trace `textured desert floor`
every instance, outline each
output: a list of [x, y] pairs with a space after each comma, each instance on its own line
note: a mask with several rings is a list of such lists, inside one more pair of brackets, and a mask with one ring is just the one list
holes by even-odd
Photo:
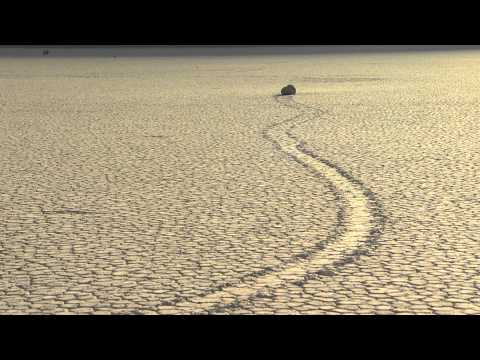
[[[121, 56], [0, 56], [0, 314], [480, 314], [480, 50], [356, 53], [215, 55]], [[294, 97], [275, 97], [282, 86], [292, 82], [299, 93]]]

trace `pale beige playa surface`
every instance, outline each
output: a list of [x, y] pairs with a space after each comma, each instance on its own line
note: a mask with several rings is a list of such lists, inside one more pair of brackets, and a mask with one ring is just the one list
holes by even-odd
[[[247, 56], [134, 55], [98, 56], [12, 56], [0, 56], [0, 314], [174, 314], [197, 313], [230, 314], [480, 314], [480, 79], [480, 50], [380, 53], [251, 54]], [[282, 86], [295, 83], [298, 94], [293, 98], [275, 98]]]

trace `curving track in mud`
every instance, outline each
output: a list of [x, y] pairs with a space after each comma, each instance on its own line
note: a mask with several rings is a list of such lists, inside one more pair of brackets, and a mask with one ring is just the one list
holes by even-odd
[[[185, 310], [195, 312], [219, 312], [226, 308], [233, 307], [240, 302], [259, 295], [264, 288], [281, 286], [283, 282], [291, 282], [301, 284], [313, 276], [328, 274], [331, 270], [353, 261], [359, 256], [367, 253], [370, 246], [374, 244], [383, 231], [384, 217], [381, 204], [372, 192], [359, 181], [338, 166], [318, 156], [309, 150], [304, 142], [292, 134], [292, 130], [298, 123], [320, 118], [324, 113], [314, 107], [297, 102], [291, 96], [275, 96], [274, 99], [282, 106], [291, 107], [299, 111], [298, 115], [270, 126], [263, 131], [263, 137], [272, 143], [278, 151], [282, 152], [291, 160], [298, 162], [308, 171], [320, 178], [327, 179], [338, 200], [338, 218], [335, 238], [324, 240], [316, 246], [315, 250], [278, 269], [269, 269], [252, 280], [246, 280], [236, 285], [218, 288], [207, 294], [193, 298], [178, 301], [174, 304]], [[160, 313], [163, 306], [159, 306]]]

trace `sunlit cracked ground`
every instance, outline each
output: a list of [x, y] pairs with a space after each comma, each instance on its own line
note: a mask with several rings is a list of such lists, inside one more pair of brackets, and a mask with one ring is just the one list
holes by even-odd
[[[0, 57], [0, 314], [182, 314], [187, 313], [258, 314], [480, 314], [480, 144], [480, 52], [475, 51], [213, 57]], [[379, 237], [359, 251], [359, 255], [306, 275], [302, 281], [280, 280], [245, 298], [239, 298], [224, 307], [225, 298], [206, 307], [196, 307], [203, 297], [230, 287], [246, 288], [256, 279], [323, 250], [316, 245], [328, 239], [335, 243], [344, 202], [328, 178], [317, 176], [283, 152], [264, 136], [266, 127], [300, 116], [291, 133], [316, 155], [339, 166], [374, 195], [382, 209], [383, 229]], [[302, 108], [281, 106], [273, 97], [288, 82], [297, 85], [296, 101], [319, 110], [301, 119]]]

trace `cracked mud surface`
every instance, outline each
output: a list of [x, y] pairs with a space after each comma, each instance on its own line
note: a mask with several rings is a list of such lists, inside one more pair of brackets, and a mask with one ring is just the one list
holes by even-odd
[[[276, 57], [177, 59], [146, 58], [32, 59], [0, 59], [1, 76], [0, 109], [0, 314], [60, 313], [73, 314], [292, 313], [421, 313], [480, 313], [480, 229], [478, 117], [478, 52], [453, 53], [308, 56], [290, 57], [288, 62]], [[299, 91], [294, 101], [271, 98], [275, 90], [292, 81]], [[342, 239], [349, 234], [360, 233], [343, 247]]]

